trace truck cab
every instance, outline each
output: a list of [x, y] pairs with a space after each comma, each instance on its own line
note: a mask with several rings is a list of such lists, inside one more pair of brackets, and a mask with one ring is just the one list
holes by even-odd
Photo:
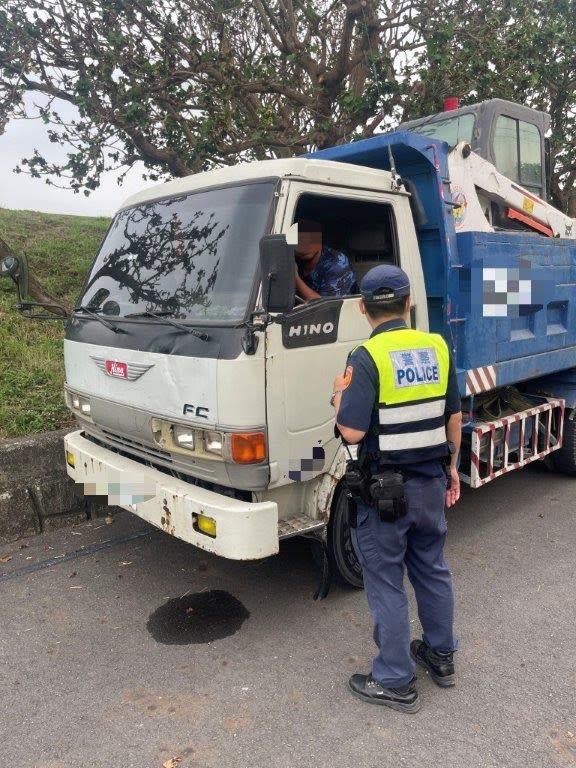
[[397, 130], [405, 130], [445, 142], [452, 148], [461, 142], [467, 143], [473, 152], [490, 163], [506, 178], [523, 186], [538, 198], [547, 199], [550, 190], [549, 173], [550, 169], [547, 164], [548, 142], [546, 135], [550, 127], [550, 117], [547, 113], [502, 99], [495, 98], [478, 103], [459, 107], [457, 99], [445, 99], [445, 111], [401, 124]]
[[[422, 329], [428, 329], [426, 291], [408, 192], [396, 187], [389, 172], [330, 161], [303, 158], [260, 162], [209, 172], [155, 187], [127, 200], [113, 221], [83, 287], [80, 308], [68, 322], [65, 341], [66, 399], [78, 422], [78, 430], [66, 437], [68, 472], [89, 494], [104, 496], [176, 536], [209, 551], [236, 559], [260, 558], [277, 552], [280, 538], [324, 528], [333, 504], [341, 442], [334, 435], [333, 411], [329, 402], [333, 377], [344, 369], [349, 351], [368, 336], [370, 328], [358, 309], [358, 296], [327, 296], [305, 304], [295, 296], [293, 247], [299, 219], [312, 219], [321, 225], [323, 243], [346, 254], [359, 282], [367, 270], [381, 262], [400, 264], [411, 276], [414, 306], [413, 321]], [[287, 291], [283, 313], [270, 306], [260, 249], [273, 235], [280, 236], [288, 268]]]

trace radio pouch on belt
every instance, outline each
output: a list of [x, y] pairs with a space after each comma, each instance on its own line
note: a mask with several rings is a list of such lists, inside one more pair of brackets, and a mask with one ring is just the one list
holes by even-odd
[[344, 479], [347, 495], [350, 527], [355, 528], [357, 524], [357, 499], [365, 504], [376, 508], [382, 522], [395, 522], [407, 513], [407, 506], [404, 491], [403, 477], [401, 472], [393, 470], [385, 470], [372, 476], [366, 472], [362, 461], [353, 459], [347, 462]]
[[347, 462], [344, 478], [348, 505], [349, 521], [350, 528], [356, 528], [357, 524], [357, 498], [361, 499], [362, 501], [366, 501], [366, 476], [362, 470], [360, 461], [353, 459]]
[[371, 476], [368, 488], [372, 506], [373, 504], [378, 511], [381, 522], [395, 522], [404, 516], [407, 512], [407, 505], [404, 490], [404, 484], [401, 472], [393, 470], [387, 470]]

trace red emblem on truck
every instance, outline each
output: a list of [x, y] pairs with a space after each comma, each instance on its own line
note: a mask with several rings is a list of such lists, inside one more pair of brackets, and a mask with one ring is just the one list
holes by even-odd
[[117, 361], [110, 360], [106, 360], [105, 363], [106, 372], [111, 376], [123, 378], [128, 378], [128, 368], [126, 363]]
[[124, 379], [130, 381], [134, 381], [138, 379], [145, 373], [153, 367], [153, 364], [149, 364], [132, 362], [122, 362], [114, 360], [109, 360], [102, 357], [91, 356], [91, 358], [99, 369], [108, 376]]

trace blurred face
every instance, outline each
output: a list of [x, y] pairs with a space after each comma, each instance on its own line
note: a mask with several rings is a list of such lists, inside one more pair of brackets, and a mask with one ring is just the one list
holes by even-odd
[[322, 235], [320, 226], [310, 222], [306, 222], [299, 224], [298, 240], [298, 244], [296, 248], [296, 255], [299, 260], [304, 261], [311, 260], [318, 252], [322, 246]]

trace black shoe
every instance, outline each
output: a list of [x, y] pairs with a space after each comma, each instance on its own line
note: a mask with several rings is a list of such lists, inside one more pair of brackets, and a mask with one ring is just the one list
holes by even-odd
[[426, 643], [420, 640], [412, 640], [410, 647], [410, 653], [415, 662], [428, 671], [435, 683], [441, 687], [450, 687], [455, 685], [455, 670], [453, 658], [453, 652], [445, 653], [439, 653], [430, 648]]
[[368, 703], [386, 706], [399, 711], [409, 713], [417, 713], [421, 706], [415, 684], [415, 678], [406, 686], [399, 688], [386, 688], [373, 678], [372, 675], [354, 674], [349, 681], [349, 686], [353, 694]]

